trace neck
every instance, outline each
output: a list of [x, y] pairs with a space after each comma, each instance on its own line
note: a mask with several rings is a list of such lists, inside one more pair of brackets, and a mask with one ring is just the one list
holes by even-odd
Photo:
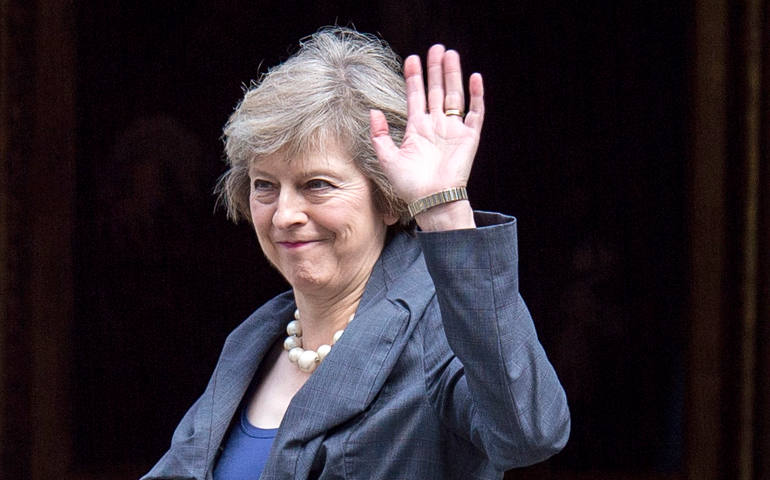
[[294, 292], [296, 304], [301, 316], [303, 343], [304, 348], [316, 349], [320, 344], [329, 344], [334, 333], [338, 330], [346, 328], [349, 319], [356, 311], [365, 287], [365, 283], [357, 287], [331, 297], [321, 297], [306, 294], [295, 289]]

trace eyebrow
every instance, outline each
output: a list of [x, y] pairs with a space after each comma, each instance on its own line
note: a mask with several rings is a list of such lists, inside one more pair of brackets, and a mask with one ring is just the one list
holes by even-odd
[[[341, 177], [332, 170], [315, 169], [311, 170], [301, 171], [300, 174], [303, 178], [320, 176], [331, 177], [337, 179]], [[261, 169], [255, 167], [251, 167], [249, 174], [251, 175], [258, 176], [263, 176], [273, 178], [276, 176]]]

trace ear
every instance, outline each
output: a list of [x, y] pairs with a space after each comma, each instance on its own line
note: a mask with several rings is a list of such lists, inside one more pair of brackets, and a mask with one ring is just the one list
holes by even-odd
[[384, 221], [387, 226], [391, 226], [395, 224], [398, 220], [397, 216], [391, 213], [385, 213], [383, 217]]

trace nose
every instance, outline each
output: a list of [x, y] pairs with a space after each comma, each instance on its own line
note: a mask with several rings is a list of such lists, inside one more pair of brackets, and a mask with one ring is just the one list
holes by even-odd
[[305, 204], [304, 199], [300, 193], [288, 188], [283, 188], [279, 195], [275, 211], [273, 215], [273, 224], [280, 229], [286, 229], [296, 225], [300, 225], [307, 222], [307, 215], [305, 211]]

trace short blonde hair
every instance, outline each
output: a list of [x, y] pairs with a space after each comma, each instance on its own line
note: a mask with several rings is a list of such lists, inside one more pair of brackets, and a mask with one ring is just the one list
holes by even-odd
[[327, 27], [300, 41], [300, 49], [284, 62], [270, 69], [251, 85], [224, 127], [226, 161], [229, 168], [220, 179], [217, 189], [219, 200], [225, 207], [229, 218], [236, 222], [243, 218], [250, 222], [248, 169], [251, 162], [279, 151], [291, 158], [321, 149], [333, 141], [348, 152], [359, 169], [373, 183], [375, 204], [383, 212], [396, 216], [406, 226], [409, 218], [405, 203], [396, 196], [378, 161], [370, 138], [369, 123], [369, 109], [379, 109], [385, 114], [394, 142], [401, 144], [406, 126], [406, 94], [400, 59], [384, 40], [343, 27]]

